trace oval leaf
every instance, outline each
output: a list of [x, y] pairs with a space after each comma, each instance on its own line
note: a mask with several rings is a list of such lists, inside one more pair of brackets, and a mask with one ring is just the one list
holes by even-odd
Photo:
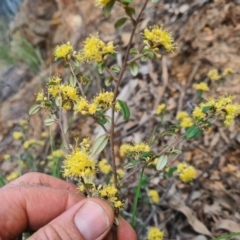
[[70, 85], [73, 87], [77, 86], [76, 85], [76, 77], [72, 74], [70, 74], [69, 81]]
[[106, 134], [104, 134], [97, 138], [93, 144], [91, 151], [90, 155], [91, 154], [93, 156], [98, 155], [106, 146], [108, 142], [108, 138]]
[[110, 69], [114, 72], [117, 73], [121, 72], [120, 71], [120, 67], [118, 65], [114, 64], [115, 65], [112, 65]]
[[126, 103], [126, 102], [119, 100], [117, 100], [119, 104], [123, 114], [124, 120], [128, 120], [130, 117], [130, 111]]
[[135, 76], [138, 74], [139, 68], [138, 64], [135, 62], [133, 62], [129, 64], [129, 67], [132, 75]]
[[103, 9], [105, 15], [107, 18], [110, 14], [115, 2], [115, 0], [110, 0], [110, 2], [108, 2], [108, 3]]
[[34, 115], [35, 114], [40, 110], [41, 106], [37, 104], [32, 106], [31, 106], [29, 110], [29, 115]]
[[105, 86], [110, 86], [112, 84], [113, 80], [114, 79], [110, 76], [106, 78], [105, 78], [104, 82]]
[[166, 165], [168, 161], [168, 156], [165, 154], [164, 154], [160, 156], [157, 162], [156, 167], [156, 168], [158, 171], [163, 169]]
[[201, 134], [201, 130], [199, 126], [193, 126], [189, 128], [188, 128], [186, 132], [186, 137], [187, 139], [196, 138]]
[[44, 125], [46, 126], [50, 126], [55, 123], [55, 119], [52, 118], [48, 118], [44, 120]]
[[129, 18], [124, 17], [119, 19], [115, 22], [114, 27], [115, 25], [115, 29], [118, 29], [122, 27], [128, 19]]

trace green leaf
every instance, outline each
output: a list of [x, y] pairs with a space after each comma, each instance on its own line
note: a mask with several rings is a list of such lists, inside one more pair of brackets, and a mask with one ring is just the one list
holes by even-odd
[[130, 54], [135, 55], [139, 54], [139, 50], [136, 48], [131, 48], [130, 50]]
[[168, 161], [168, 155], [164, 154], [160, 156], [158, 160], [156, 165], [156, 169], [159, 171], [163, 169], [166, 165]]
[[106, 17], [108, 17], [110, 14], [115, 3], [115, 0], [110, 0], [110, 2], [108, 2], [108, 3], [103, 9], [103, 11]]
[[105, 70], [106, 66], [106, 63], [104, 62], [99, 62], [101, 63], [97, 64], [97, 67], [99, 74], [103, 74]]
[[240, 232], [235, 232], [233, 233], [232, 233], [225, 235], [215, 238], [211, 239], [212, 240], [229, 240], [233, 237], [238, 236], [240, 236]]
[[142, 62], [145, 62], [149, 60], [149, 57], [147, 56], [142, 56], [141, 59]]
[[46, 126], [50, 126], [56, 122], [56, 119], [54, 118], [48, 118], [44, 120], [44, 125]]
[[126, 103], [127, 102], [125, 102], [121, 100], [117, 100], [119, 104], [123, 114], [124, 120], [128, 120], [130, 117], [130, 111]]
[[130, 7], [126, 7], [126, 10], [125, 8], [126, 13], [128, 16], [133, 17], [136, 13], [134, 8]]
[[189, 128], [188, 128], [186, 132], [186, 137], [187, 139], [196, 138], [199, 136], [200, 136], [201, 132], [201, 130], [199, 126], [193, 126]]
[[91, 79], [85, 76], [82, 76], [81, 79], [81, 83], [84, 84], [88, 84], [91, 80]]
[[202, 111], [203, 113], [207, 113], [207, 112], [214, 107], [211, 106], [207, 106], [203, 107]]
[[139, 68], [138, 64], [136, 62], [132, 62], [129, 64], [129, 68], [130, 70], [132, 75], [135, 76], [138, 74]]
[[113, 81], [113, 78], [111, 76], [107, 76], [109, 77], [105, 78], [104, 83], [106, 87], [107, 85], [107, 87], [111, 85]]
[[0, 173], [0, 187], [3, 187], [6, 183], [7, 181], [4, 176]]
[[41, 106], [37, 104], [32, 106], [31, 106], [29, 110], [29, 115], [34, 115], [35, 114], [40, 110]]
[[153, 57], [154, 59], [154, 54], [153, 50], [149, 49], [144, 49], [143, 52], [144, 56], [148, 56], [147, 57], [152, 59]]
[[178, 169], [177, 168], [175, 165], [174, 167], [170, 167], [168, 171], [166, 172], [164, 173], [166, 173], [168, 177], [172, 177], [174, 172]]
[[133, 0], [122, 0], [122, 3], [129, 4], [133, 2]]
[[105, 134], [97, 138], [93, 144], [92, 148], [90, 152], [90, 155], [94, 156], [100, 154], [101, 152], [106, 146], [108, 142], [108, 136]]
[[[62, 100], [60, 96], [56, 96], [55, 98], [55, 102], [56, 106], [60, 107], [62, 102]], [[62, 105], [63, 105], [63, 104], [62, 103]]]
[[142, 161], [138, 160], [135, 160], [131, 161], [126, 164], [125, 163], [124, 169], [130, 169], [134, 167], [140, 163]]
[[77, 83], [76, 78], [73, 74], [70, 74], [69, 81], [70, 85], [73, 87], [77, 86], [76, 85], [76, 81]]
[[120, 72], [120, 67], [117, 65], [115, 64], [110, 67], [110, 68], [113, 72], [118, 73]]
[[114, 29], [119, 29], [120, 28], [125, 24], [128, 19], [129, 18], [124, 17], [119, 19], [115, 22], [114, 27], [116, 28]]

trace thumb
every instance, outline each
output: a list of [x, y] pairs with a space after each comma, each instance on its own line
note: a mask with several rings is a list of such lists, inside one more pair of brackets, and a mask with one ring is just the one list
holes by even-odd
[[100, 199], [94, 198], [87, 198], [76, 204], [58, 217], [39, 230], [33, 235], [29, 239], [60, 240], [62, 239], [67, 240], [77, 239], [82, 240], [99, 240], [104, 238], [110, 230], [112, 226], [114, 219], [114, 215], [113, 210], [108, 203]]

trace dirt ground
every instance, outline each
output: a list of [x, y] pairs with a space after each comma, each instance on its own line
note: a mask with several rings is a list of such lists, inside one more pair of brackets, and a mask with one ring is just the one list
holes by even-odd
[[[131, 110], [131, 118], [126, 124], [120, 116], [116, 119], [116, 152], [122, 143], [131, 142], [148, 141], [155, 126], [160, 130], [164, 127], [154, 112], [158, 104], [166, 103], [168, 112], [164, 120], [176, 124], [176, 112], [183, 110], [190, 111], [189, 106], [198, 100], [193, 84], [206, 80], [208, 71], [215, 68], [221, 72], [227, 67], [234, 69], [234, 75], [228, 78], [220, 84], [209, 82], [210, 92], [204, 93], [203, 97], [231, 94], [236, 97], [234, 101], [240, 103], [240, 74], [239, 70], [240, 56], [240, 1], [222, 0], [177, 0], [175, 1], [160, 1], [156, 3], [149, 3], [135, 37], [136, 46], [141, 46], [141, 31], [148, 25], [161, 24], [171, 32], [177, 44], [177, 49], [172, 53], [165, 55], [159, 60], [140, 64], [139, 74], [133, 78], [129, 73], [125, 74], [121, 86], [121, 97], [128, 102]], [[139, 239], [145, 239], [146, 227], [156, 225], [165, 232], [166, 239], [179, 239], [204, 240], [235, 232], [240, 232], [240, 147], [240, 122], [238, 117], [234, 124], [227, 129], [217, 122], [199, 139], [180, 143], [178, 147], [182, 149], [183, 154], [173, 159], [172, 164], [185, 161], [197, 168], [198, 176], [191, 184], [185, 184], [175, 177], [164, 180], [162, 174], [150, 169], [147, 173], [150, 177], [149, 188], [157, 190], [162, 198], [157, 205], [145, 204], [147, 189], [143, 188], [137, 218]], [[18, 165], [16, 158], [9, 161], [3, 160], [4, 154], [14, 154], [21, 146], [13, 140], [12, 133], [19, 129], [18, 120], [25, 119], [29, 121], [29, 137], [39, 138], [44, 129], [43, 122], [44, 112], [28, 117], [28, 110], [35, 100], [35, 94], [42, 88], [51, 74], [59, 74], [65, 77], [69, 74], [60, 63], [55, 63], [52, 54], [54, 47], [58, 44], [69, 41], [77, 48], [81, 47], [81, 42], [90, 34], [98, 33], [104, 41], [114, 41], [118, 46], [117, 63], [120, 64], [130, 36], [131, 26], [127, 24], [119, 30], [115, 30], [113, 24], [123, 13], [120, 7], [114, 8], [113, 14], [106, 19], [101, 10], [95, 7], [94, 1], [60, 0], [39, 0], [33, 1], [25, 0], [18, 14], [11, 24], [11, 37], [23, 34], [32, 45], [39, 48], [44, 61], [38, 74], [32, 74], [26, 64], [20, 63], [14, 66], [5, 66], [1, 68], [0, 82], [3, 86], [0, 90], [0, 171], [5, 176], [9, 175]], [[100, 130], [93, 121], [75, 117], [70, 132], [70, 140], [74, 136], [95, 136], [100, 134]], [[126, 218], [130, 218], [129, 211], [132, 207], [134, 189], [137, 185], [139, 173], [131, 179], [131, 184], [124, 185], [122, 191], [127, 206], [123, 213]], [[84, 69], [88, 74], [92, 74], [94, 80], [87, 93], [92, 96], [103, 87], [103, 77], [96, 73], [94, 69]], [[51, 149], [48, 142], [34, 153], [38, 162], [45, 158]], [[152, 151], [159, 152], [171, 139], [166, 138], [155, 141]], [[123, 167], [124, 161], [117, 152], [117, 164]], [[60, 134], [56, 126], [54, 132], [57, 145]], [[138, 10], [143, 2], [136, 0], [134, 4]], [[105, 158], [110, 155], [105, 151]]]

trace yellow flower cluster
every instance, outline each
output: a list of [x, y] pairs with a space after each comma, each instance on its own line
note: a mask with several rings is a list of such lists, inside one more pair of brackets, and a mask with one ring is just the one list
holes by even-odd
[[90, 157], [87, 152], [83, 151], [79, 148], [75, 148], [71, 154], [67, 155], [65, 160], [63, 163], [64, 172], [63, 175], [65, 177], [75, 178], [88, 177], [86, 178], [92, 177], [95, 173], [95, 160]]
[[166, 109], [166, 105], [165, 104], [162, 104], [158, 105], [156, 112], [157, 116], [158, 115], [162, 114], [165, 109]]
[[179, 113], [178, 111], [177, 117], [176, 117], [179, 122], [181, 127], [185, 128], [189, 128], [189, 127], [193, 126], [193, 121], [192, 119], [186, 111], [180, 111]]
[[18, 176], [19, 178], [19, 173], [16, 171], [13, 172], [6, 177], [6, 180], [9, 182], [17, 178]]
[[45, 142], [40, 140], [32, 139], [25, 141], [23, 145], [24, 149], [27, 149], [34, 145], [44, 146]]
[[225, 68], [222, 74], [223, 78], [224, 77], [228, 75], [234, 74], [234, 70], [231, 68]]
[[84, 41], [84, 45], [83, 48], [76, 57], [77, 58], [79, 62], [88, 62], [93, 61], [97, 63], [102, 62], [107, 54], [111, 54], [115, 53], [115, 47], [113, 44], [113, 42], [110, 42], [106, 44], [101, 40], [100, 40], [98, 35], [96, 36], [91, 35], [91, 36]]
[[95, 3], [96, 6], [102, 8], [103, 8], [111, 1], [109, 0], [96, 0]]
[[233, 69], [228, 67], [229, 68], [225, 68], [222, 74], [220, 75], [217, 69], [213, 69], [208, 72], [207, 77], [209, 77], [211, 80], [216, 81], [220, 80], [222, 78], [227, 77], [225, 76], [230, 75], [234, 73], [234, 70]]
[[28, 121], [23, 119], [19, 121], [19, 125], [22, 127], [26, 127], [24, 126], [28, 125]]
[[194, 86], [194, 90], [195, 89], [199, 91], [209, 91], [209, 89], [208, 85], [204, 82], [200, 82], [199, 84], [195, 84]]
[[13, 138], [16, 140], [22, 139], [23, 137], [23, 133], [21, 132], [16, 131], [14, 132], [13, 133]]
[[3, 157], [4, 160], [8, 160], [12, 157], [8, 154], [5, 154]]
[[42, 91], [38, 93], [36, 99], [36, 101], [40, 101], [40, 102], [44, 100], [44, 92]]
[[[112, 92], [101, 92], [93, 99], [92, 103], [88, 103], [86, 99], [81, 97], [77, 100], [75, 107], [75, 111], [79, 112], [84, 115], [88, 114], [91, 115], [95, 114], [97, 110], [100, 111], [104, 111], [108, 109], [112, 106], [112, 102], [114, 97], [114, 93]], [[119, 110], [119, 105], [116, 104], [115, 110]]]
[[111, 169], [111, 166], [109, 165], [107, 160], [105, 159], [101, 159], [103, 160], [99, 161], [98, 165], [100, 172], [104, 173], [102, 174], [106, 174], [110, 173]]
[[48, 137], [48, 133], [46, 132], [42, 132], [41, 134], [41, 138], [47, 138]]
[[112, 185], [106, 185], [102, 187], [103, 188], [99, 190], [100, 197], [101, 197], [108, 200], [115, 208], [119, 209], [123, 209], [124, 207], [124, 203], [118, 199], [120, 198], [117, 197], [118, 191], [119, 190]]
[[155, 227], [150, 227], [148, 231], [148, 233], [147, 240], [163, 240], [164, 236], [164, 232]]
[[179, 163], [177, 166], [177, 173], [179, 174], [179, 178], [185, 183], [187, 183], [191, 181], [196, 178], [196, 175], [197, 173], [194, 167], [189, 165], [190, 164], [184, 163]]
[[152, 189], [153, 190], [149, 190], [149, 195], [153, 203], [157, 204], [159, 202], [160, 198], [158, 192], [156, 190]]
[[68, 56], [73, 50], [72, 44], [69, 42], [65, 43], [67, 44], [62, 44], [57, 46], [54, 51], [54, 55], [56, 60], [61, 59], [66, 59]]
[[174, 40], [172, 37], [170, 33], [165, 30], [164, 31], [162, 26], [154, 25], [156, 26], [150, 27], [148, 30], [147, 27], [144, 31], [144, 43], [146, 44], [153, 49], [162, 46], [167, 50], [165, 51], [173, 51], [176, 47], [176, 43], [175, 45]]
[[207, 102], [200, 105], [201, 108], [203, 108], [207, 106], [211, 106], [212, 107], [212, 111], [217, 115], [220, 115], [223, 120], [225, 125], [228, 126], [232, 124], [234, 120], [234, 118], [240, 114], [240, 105], [238, 104], [234, 104], [232, 100], [233, 100], [233, 98], [232, 96], [228, 96], [224, 97], [224, 96], [217, 99], [209, 98]]
[[60, 149], [52, 151], [51, 155], [48, 156], [49, 161], [50, 160], [54, 159], [58, 158], [56, 159], [63, 157], [64, 155], [64, 153], [62, 149]]
[[217, 69], [213, 69], [209, 71], [207, 75], [207, 77], [214, 81], [217, 81], [221, 79], [221, 75], [219, 73]]
[[206, 115], [206, 114], [202, 112], [202, 108], [198, 107], [195, 107], [193, 112], [192, 115], [194, 119], [201, 119], [207, 116]]
[[134, 145], [128, 144], [122, 144], [120, 148], [120, 155], [121, 157], [125, 157], [128, 153], [132, 152], [132, 153], [149, 152], [150, 150], [150, 146], [143, 142], [140, 143], [135, 143]]

